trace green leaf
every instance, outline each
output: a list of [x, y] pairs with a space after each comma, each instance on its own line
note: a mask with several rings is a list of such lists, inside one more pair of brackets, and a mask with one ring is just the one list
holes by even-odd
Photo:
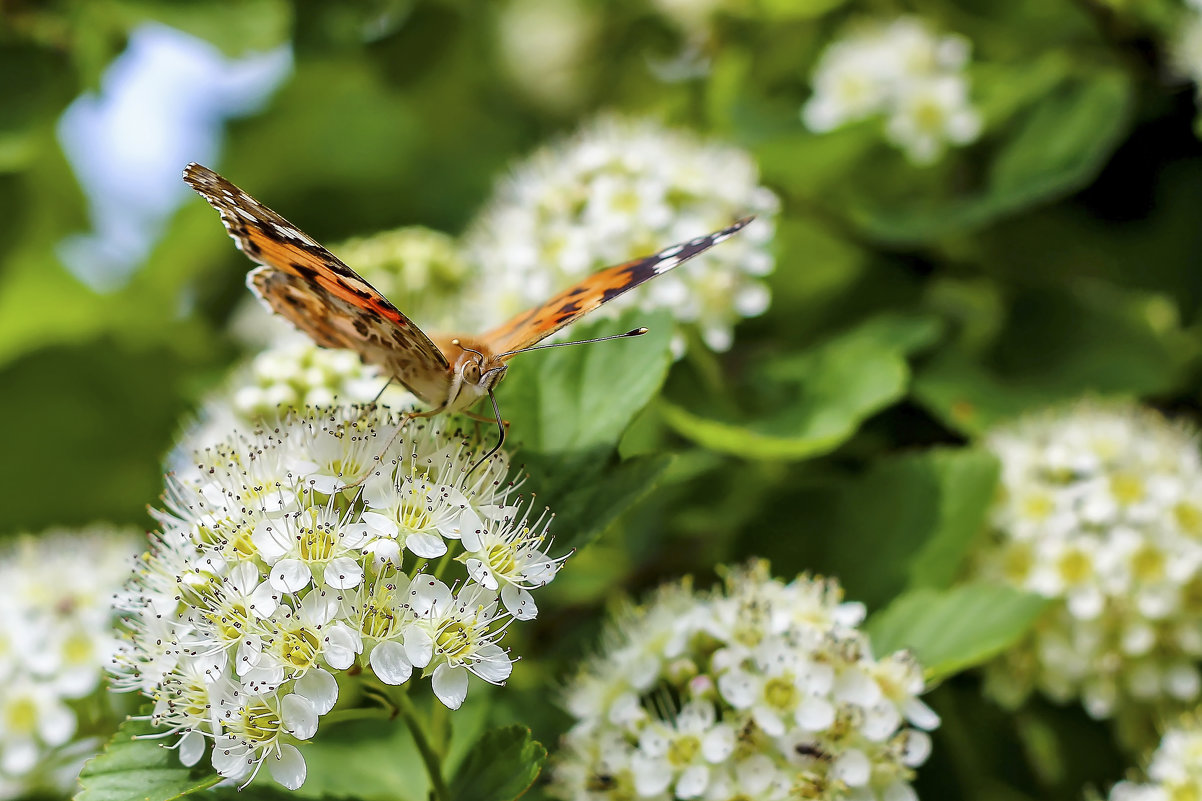
[[601, 320], [571, 328], [571, 339], [580, 340], [620, 333], [642, 326], [649, 328], [648, 334], [630, 339], [538, 351], [517, 356], [497, 395], [504, 417], [510, 421], [521, 450], [543, 453], [577, 452], [614, 447], [633, 418], [659, 391], [671, 362], [670, 346], [674, 325], [670, 315], [630, 310], [617, 320]]
[[408, 730], [399, 719], [390, 721], [373, 720], [345, 722], [322, 730], [319, 736], [301, 748], [307, 765], [307, 780], [294, 794], [306, 798], [361, 799], [365, 801], [424, 801], [428, 795], [430, 784], [424, 765]]
[[539, 502], [546, 505], [556, 516], [550, 532], [555, 536], [557, 548], [580, 548], [602, 533], [623, 512], [646, 496], [655, 488], [674, 459], [670, 454], [637, 456], [619, 462], [611, 453], [593, 451], [567, 456], [528, 454], [525, 466], [530, 475], [528, 486], [536, 493]]
[[511, 801], [520, 797], [533, 783], [540, 773], [547, 755], [546, 749], [531, 737], [530, 729], [514, 725], [487, 731], [477, 742], [458, 769], [450, 785], [452, 801]]
[[131, 719], [122, 724], [102, 752], [84, 765], [79, 777], [81, 791], [74, 796], [75, 801], [166, 801], [183, 797], [216, 785], [221, 780], [220, 776], [205, 768], [187, 768], [181, 765], [175, 750], [163, 747], [162, 739], [135, 739], [135, 737], [162, 734], [161, 730], [154, 729], [148, 721]]
[[995, 467], [989, 454], [975, 450], [940, 448], [878, 458], [867, 471], [845, 480], [805, 504], [814, 535], [824, 546], [825, 555], [816, 568], [840, 577], [850, 596], [877, 608], [903, 591], [923, 586], [944, 587], [956, 577], [968, 547], [978, 533], [992, 497]]
[[906, 354], [931, 342], [940, 330], [934, 318], [885, 315], [802, 353], [778, 359], [762, 371], [763, 382], [780, 385], [789, 399], [773, 412], [742, 423], [711, 418], [671, 404], [664, 404], [664, 418], [678, 433], [710, 449], [749, 458], [770, 459], [804, 459], [830, 452], [851, 437], [865, 420], [905, 396], [910, 374]]
[[1039, 93], [1038, 100], [1010, 123], [1010, 132], [1000, 132], [1001, 140], [976, 188], [949, 192], [943, 188], [961, 183], [949, 180], [916, 187], [914, 181], [933, 176], [914, 177], [914, 170], [899, 167], [881, 172], [883, 178], [859, 183], [848, 201], [848, 215], [875, 239], [898, 245], [912, 245], [976, 228], [1003, 216], [1076, 190], [1092, 181], [1129, 128], [1135, 88], [1125, 70], [1100, 68], [1081, 74], [1071, 74], [1052, 89]]
[[1008, 303], [1009, 317], [985, 358], [957, 349], [947, 349], [925, 364], [914, 380], [914, 397], [952, 428], [976, 435], [1002, 420], [1040, 406], [1066, 402], [1088, 394], [1136, 396], [1168, 392], [1184, 379], [1187, 367], [1198, 352], [1198, 344], [1178, 326], [1172, 307], [1162, 296], [1120, 291], [1097, 284], [1074, 287], [1071, 291], [1031, 291], [1012, 298]]
[[901, 595], [885, 609], [873, 615], [866, 625], [875, 652], [880, 655], [903, 649], [911, 650], [923, 666], [928, 680], [937, 681], [963, 670], [983, 663], [1000, 653], [1017, 641], [1026, 633], [1046, 606], [1046, 599], [1003, 586], [970, 584], [944, 591], [923, 588]]
[[982, 530], [996, 490], [999, 466], [994, 455], [982, 450], [962, 450], [940, 449], [925, 454], [938, 486], [937, 514], [933, 529], [922, 548], [911, 560], [909, 570], [911, 588], [928, 587], [937, 588], [949, 586], [960, 571], [967, 551]]

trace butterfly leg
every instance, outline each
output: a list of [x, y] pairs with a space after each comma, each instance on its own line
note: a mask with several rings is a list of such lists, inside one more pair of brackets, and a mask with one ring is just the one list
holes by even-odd
[[[477, 422], [493, 423], [498, 422], [495, 417], [491, 417], [464, 410], [461, 414], [470, 419]], [[510, 422], [505, 420], [498, 421], [507, 428], [510, 426]]]

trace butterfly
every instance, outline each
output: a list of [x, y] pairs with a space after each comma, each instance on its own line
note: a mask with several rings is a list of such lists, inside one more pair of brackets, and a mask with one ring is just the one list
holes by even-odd
[[[182, 178], [216, 210], [237, 247], [260, 266], [247, 274], [248, 287], [274, 312], [289, 320], [321, 346], [354, 350], [365, 363], [376, 365], [432, 408], [421, 415], [465, 411], [487, 395], [492, 402], [503, 440], [505, 429], [492, 391], [505, 375], [509, 358], [523, 351], [569, 343], [538, 345], [542, 340], [614, 298], [700, 254], [744, 228], [754, 218], [746, 217], [723, 229], [599, 271], [497, 327], [481, 335], [427, 335], [371, 285], [320, 244], [219, 174], [194, 162], [185, 167]], [[638, 335], [647, 329], [638, 329], [592, 342]]]

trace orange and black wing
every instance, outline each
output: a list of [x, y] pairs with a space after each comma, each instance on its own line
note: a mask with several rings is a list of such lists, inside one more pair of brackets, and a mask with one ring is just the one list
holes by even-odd
[[713, 233], [666, 248], [654, 254], [600, 270], [546, 302], [518, 315], [482, 337], [494, 353], [503, 354], [529, 347], [616, 297], [700, 254], [735, 234], [753, 220], [751, 216]]
[[284, 317], [324, 347], [351, 349], [359, 354], [364, 361], [382, 367], [424, 401], [438, 406], [445, 401], [452, 377], [446, 357], [425, 334], [362, 277], [294, 225], [215, 172], [194, 162], [185, 167], [183, 179], [215, 208], [237, 247], [260, 266], [248, 275], [247, 284], [271, 310]]

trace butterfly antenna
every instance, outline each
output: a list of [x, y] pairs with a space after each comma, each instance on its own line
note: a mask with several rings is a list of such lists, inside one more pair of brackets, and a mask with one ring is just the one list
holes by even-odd
[[464, 482], [481, 465], [502, 448], [506, 438], [506, 429], [493, 391], [489, 388], [488, 395], [493, 407], [496, 420], [498, 425], [499, 435], [497, 444], [472, 466], [464, 477]]
[[566, 342], [542, 344], [498, 354], [499, 358], [510, 356], [518, 353], [541, 349], [573, 345], [585, 344], [644, 335], [650, 330], [644, 327], [641, 327], [622, 334], [614, 335], [592, 339]]

